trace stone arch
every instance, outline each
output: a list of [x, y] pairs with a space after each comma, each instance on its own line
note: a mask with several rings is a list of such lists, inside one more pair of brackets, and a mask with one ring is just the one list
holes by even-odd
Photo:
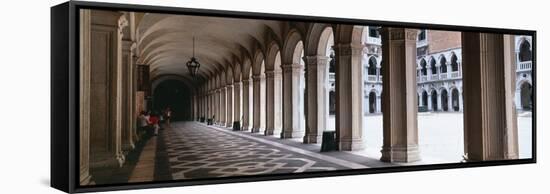
[[225, 71], [226, 75], [226, 84], [228, 85], [233, 84], [234, 80], [233, 75], [233, 68], [231, 66], [227, 66], [229, 67], [226, 67]]
[[279, 67], [274, 67], [277, 66], [275, 63], [277, 60], [280, 62], [280, 59], [279, 45], [274, 41], [270, 43], [265, 57], [265, 67], [266, 71], [280, 70], [280, 65], [280, 63], [278, 64]]
[[313, 23], [309, 28], [306, 36], [306, 40], [304, 43], [304, 51], [306, 56], [329, 56], [328, 47], [332, 45], [329, 45], [334, 42], [334, 34], [333, 29], [329, 24]]
[[255, 54], [252, 63], [252, 69], [253, 75], [263, 75], [265, 72], [264, 54], [258, 49]]
[[283, 64], [299, 64], [301, 59], [300, 58], [300, 54], [295, 52], [301, 52], [302, 49], [303, 51], [303, 43], [301, 34], [296, 29], [292, 29], [288, 34], [285, 40], [283, 48], [281, 51], [282, 60]]

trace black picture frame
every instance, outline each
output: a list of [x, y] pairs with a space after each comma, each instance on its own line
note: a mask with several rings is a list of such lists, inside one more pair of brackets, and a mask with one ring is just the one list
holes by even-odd
[[[51, 165], [51, 186], [55, 188], [68, 193], [152, 188], [197, 185], [229, 183], [321, 177], [370, 174], [445, 169], [464, 168], [505, 165], [537, 163], [536, 144], [537, 94], [536, 31], [531, 30], [509, 29], [463, 26], [385, 21], [294, 15], [231, 11], [185, 8], [92, 2], [70, 1], [51, 7]], [[512, 160], [459, 163], [436, 164], [377, 168], [354, 170], [342, 170], [323, 172], [313, 172], [293, 174], [261, 175], [238, 177], [162, 181], [147, 183], [131, 183], [90, 186], [80, 186], [78, 181], [79, 173], [78, 143], [79, 135], [79, 76], [78, 56], [79, 50], [79, 13], [79, 9], [91, 9], [146, 12], [239, 18], [280, 20], [291, 21], [367, 25], [375, 25], [391, 27], [426, 28], [435, 30], [485, 32], [532, 36], [532, 52], [533, 56], [532, 81], [533, 86], [532, 145], [532, 158]]]

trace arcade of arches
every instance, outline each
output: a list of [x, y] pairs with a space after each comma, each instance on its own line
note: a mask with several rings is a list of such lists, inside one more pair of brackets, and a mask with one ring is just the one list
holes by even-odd
[[[415, 29], [382, 27], [372, 32], [380, 33], [383, 71], [372, 65], [364, 75], [362, 51], [369, 27], [348, 25], [192, 16], [127, 12], [83, 10], [80, 16], [81, 65], [80, 172], [82, 184], [105, 183], [100, 177], [124, 177], [116, 180], [126, 182], [159, 180], [158, 177], [169, 179], [197, 178], [265, 173], [280, 173], [372, 167], [422, 162], [418, 123], [418, 107], [434, 105], [436, 109], [459, 111], [458, 98], [463, 99], [464, 141], [464, 157], [466, 161], [506, 160], [518, 158], [518, 134], [514, 96], [519, 92], [523, 96], [531, 93], [532, 85], [526, 82], [516, 89], [516, 60], [514, 36], [498, 34], [462, 32], [461, 67], [463, 86], [460, 92], [455, 87], [448, 90], [417, 92], [417, 75], [427, 75], [428, 71], [446, 72], [454, 71], [458, 66], [435, 69], [423, 60], [417, 69], [417, 36], [422, 31]], [[352, 160], [351, 152], [364, 149], [364, 142], [370, 139], [363, 134], [364, 112], [382, 112], [383, 122], [381, 157], [366, 163]], [[141, 111], [160, 110], [170, 106], [174, 113], [174, 122], [149, 140], [140, 134], [138, 117]], [[322, 134], [331, 128], [335, 131], [336, 154], [326, 154], [305, 145], [320, 145], [324, 139]], [[221, 162], [232, 157], [231, 161], [253, 157], [251, 168], [262, 166], [256, 173], [243, 168], [224, 168]], [[363, 76], [379, 74], [384, 93], [364, 89]], [[191, 76], [185, 64], [193, 54], [191, 40], [196, 39], [194, 54], [201, 64], [197, 76]], [[531, 96], [521, 99], [519, 104], [525, 108], [532, 106]], [[333, 75], [335, 91], [329, 91], [329, 80]], [[335, 122], [329, 126], [329, 116], [333, 111]], [[303, 144], [292, 143], [289, 139], [299, 139]], [[225, 153], [211, 153], [216, 149], [224, 149]], [[371, 58], [369, 64], [377, 64], [378, 60]], [[200, 163], [193, 166], [187, 159]], [[277, 152], [263, 155], [269, 149]], [[520, 55], [521, 59], [532, 60], [526, 56]], [[364, 111], [363, 103], [370, 104]], [[220, 161], [207, 160], [206, 156]], [[245, 162], [233, 165], [250, 165]]]

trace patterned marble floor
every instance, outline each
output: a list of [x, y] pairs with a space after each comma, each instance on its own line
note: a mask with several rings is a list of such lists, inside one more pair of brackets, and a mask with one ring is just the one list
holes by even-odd
[[201, 124], [189, 122], [184, 122], [180, 123], [174, 123], [171, 129], [164, 130], [161, 135], [164, 142], [171, 174], [173, 179], [182, 179], [205, 178], [250, 175], [285, 173], [293, 173], [342, 169], [349, 169], [349, 168], [338, 164], [272, 145], [234, 134], [224, 129], [219, 129], [211, 128]]

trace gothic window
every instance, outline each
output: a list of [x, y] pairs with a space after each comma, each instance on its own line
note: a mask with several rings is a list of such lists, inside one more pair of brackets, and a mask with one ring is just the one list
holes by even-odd
[[432, 58], [430, 62], [431, 70], [432, 75], [438, 74], [437, 73], [437, 69], [435, 60]]
[[456, 55], [453, 54], [451, 58], [451, 68], [453, 72], [459, 71], [458, 70], [458, 66], [457, 59]]
[[440, 72], [443, 73], [447, 73], [447, 71], [446, 58], [443, 56], [440, 61]]
[[525, 40], [524, 39], [520, 45], [519, 60], [521, 62], [527, 61], [531, 61], [532, 59], [531, 47], [529, 42]]
[[369, 61], [368, 74], [369, 75], [376, 75], [376, 59], [374, 57], [370, 57]]
[[426, 30], [420, 30], [420, 33], [418, 35], [418, 41], [421, 41], [426, 40]]
[[380, 36], [379, 31], [380, 27], [372, 26], [368, 26], [369, 33], [369, 37], [379, 38]]

